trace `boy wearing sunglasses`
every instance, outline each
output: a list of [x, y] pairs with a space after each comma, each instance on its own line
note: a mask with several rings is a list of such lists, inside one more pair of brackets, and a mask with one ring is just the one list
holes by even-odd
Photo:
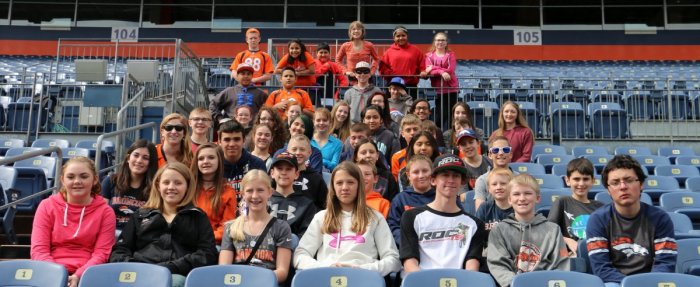
[[350, 118], [353, 123], [361, 122], [360, 112], [365, 108], [364, 106], [368, 98], [376, 93], [381, 93], [381, 90], [369, 82], [370, 76], [371, 78], [370, 69], [371, 65], [367, 62], [361, 61], [356, 64], [354, 71], [357, 77], [357, 82], [344, 94], [344, 99], [350, 103]]
[[[496, 136], [489, 139], [488, 148], [489, 159], [490, 159], [493, 169], [498, 168], [503, 168], [510, 169], [509, 165], [510, 165], [512, 158], [512, 149], [509, 144], [508, 139], [502, 136]], [[478, 210], [480, 205], [486, 201], [492, 199], [491, 195], [488, 192], [487, 178], [489, 173], [488, 172], [477, 178], [474, 189], [475, 193], [474, 204], [475, 202], [475, 210]], [[513, 172], [514, 176], [518, 172]]]

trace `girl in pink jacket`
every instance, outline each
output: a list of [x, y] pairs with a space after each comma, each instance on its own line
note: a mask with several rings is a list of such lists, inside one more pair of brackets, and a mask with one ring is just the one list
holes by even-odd
[[112, 248], [115, 242], [115, 226], [116, 220], [114, 212], [100, 195], [101, 187], [92, 161], [84, 157], [75, 157], [64, 164], [60, 178], [62, 185], [60, 192], [41, 202], [35, 214], [31, 237], [31, 259], [36, 260], [54, 262], [62, 265], [68, 270], [68, 287], [77, 287], [79, 279], [83, 273], [88, 267], [107, 262]]

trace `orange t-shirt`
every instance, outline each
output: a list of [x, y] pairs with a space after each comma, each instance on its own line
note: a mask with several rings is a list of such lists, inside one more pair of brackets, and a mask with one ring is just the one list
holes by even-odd
[[346, 42], [342, 44], [337, 53], [336, 58], [336, 62], [342, 64], [342, 60], [346, 57], [346, 71], [354, 71], [355, 67], [358, 62], [363, 61], [367, 62], [371, 64], [371, 74], [374, 74], [377, 69], [380, 58], [377, 53], [372, 43], [368, 41], [364, 41], [363, 46], [360, 51], [354, 51], [353, 44], [352, 42]]
[[231, 186], [227, 184], [223, 184], [224, 189], [219, 204], [219, 209], [215, 214], [212, 208], [210, 199], [215, 193], [215, 188], [213, 187], [208, 189], [200, 188], [194, 202], [195, 206], [203, 210], [207, 215], [214, 233], [216, 243], [221, 245], [221, 242], [224, 230], [224, 225], [226, 222], [235, 218], [237, 210], [237, 202], [235, 192]]
[[[303, 110], [314, 112], [314, 107], [307, 92], [303, 90], [299, 89], [292, 89], [291, 91], [287, 91], [283, 89], [281, 89], [272, 92], [268, 97], [265, 103], [265, 106], [269, 106], [271, 107], [278, 103], [285, 101], [295, 101], [300, 103]], [[282, 119], [286, 119], [286, 109], [284, 110], [279, 110], [279, 113]]]
[[[254, 70], [253, 74], [253, 78], [257, 78], [262, 76], [265, 74], [270, 74], [274, 73], [274, 67], [272, 58], [266, 53], [261, 51], [251, 51], [247, 50], [241, 52], [237, 54], [232, 63], [229, 69], [233, 71], [237, 69], [238, 65], [244, 62], [252, 66]], [[258, 83], [258, 85], [262, 85], [264, 83]]]
[[[307, 69], [315, 64], [315, 60], [309, 52], [304, 52], [305, 58], [306, 58], [304, 62], [297, 60], [292, 64], [288, 63], [289, 54], [284, 55], [277, 65], [277, 69], [282, 69], [286, 67], [291, 67], [297, 70]], [[316, 78], [315, 74], [310, 76], [297, 76], [297, 80], [295, 84], [296, 86], [300, 86], [304, 87], [309, 86], [316, 86]]]
[[382, 213], [385, 219], [387, 218], [389, 213], [390, 207], [390, 202], [382, 196], [382, 195], [375, 191], [371, 191], [366, 193], [366, 202], [369, 207]]
[[407, 163], [406, 160], [406, 155], [407, 151], [405, 148], [397, 152], [392, 155], [391, 160], [391, 172], [397, 182], [399, 180], [398, 177], [400, 170], [405, 167]]

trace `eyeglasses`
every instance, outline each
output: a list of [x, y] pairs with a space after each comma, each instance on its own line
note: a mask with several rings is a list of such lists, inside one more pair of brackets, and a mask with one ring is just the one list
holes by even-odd
[[616, 188], [620, 187], [623, 182], [626, 186], [629, 186], [634, 183], [639, 181], [639, 179], [637, 178], [624, 178], [620, 180], [614, 180], [608, 183], [608, 187], [609, 186]]
[[427, 106], [416, 106], [416, 110], [429, 110], [429, 107]]
[[212, 120], [208, 118], [207, 118], [190, 118], [191, 121], [196, 122], [208, 122]]
[[180, 125], [165, 125], [164, 128], [164, 130], [168, 131], [168, 132], [173, 130], [174, 129], [178, 132], [180, 132], [184, 130], [184, 126]]
[[489, 152], [493, 154], [497, 154], [501, 152], [501, 150], [504, 154], [508, 154], [510, 153], [512, 148], [508, 146], [504, 146], [506, 147], [494, 147], [489, 150]]
[[369, 74], [370, 72], [370, 70], [366, 69], [361, 69], [359, 70], [355, 70], [355, 73], [358, 74]]
[[272, 121], [272, 118], [264, 117], [260, 118], [260, 120], [261, 124], [263, 122], [267, 122]]

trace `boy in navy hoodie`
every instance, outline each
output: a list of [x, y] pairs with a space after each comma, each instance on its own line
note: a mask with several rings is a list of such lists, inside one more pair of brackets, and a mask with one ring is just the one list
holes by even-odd
[[387, 220], [397, 246], [400, 244], [400, 226], [401, 218], [404, 212], [413, 208], [425, 205], [433, 201], [435, 197], [435, 191], [430, 182], [430, 178], [432, 171], [432, 164], [431, 159], [423, 155], [414, 155], [406, 165], [410, 186], [393, 198]]

